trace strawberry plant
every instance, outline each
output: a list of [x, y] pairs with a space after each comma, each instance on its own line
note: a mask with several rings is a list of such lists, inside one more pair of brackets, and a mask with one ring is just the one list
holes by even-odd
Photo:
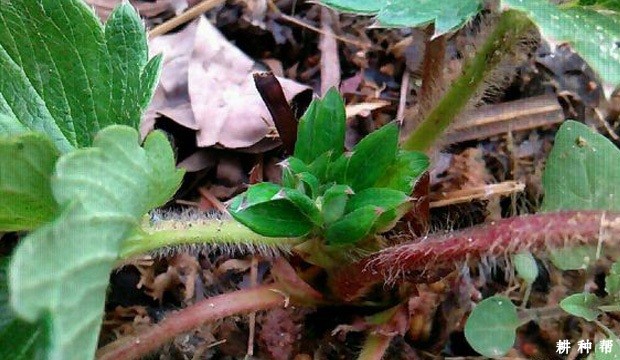
[[[417, 182], [430, 165], [423, 153], [459, 112], [489, 71], [533, 26], [531, 19], [547, 34], [559, 41], [570, 41], [594, 67], [607, 85], [620, 83], [619, 74], [616, 17], [603, 17], [592, 8], [558, 8], [540, 0], [507, 1], [493, 34], [441, 100], [437, 102], [420, 126], [399, 145], [399, 127], [392, 122], [369, 134], [350, 151], [344, 151], [345, 113], [343, 100], [334, 89], [312, 103], [300, 120], [292, 156], [282, 162], [282, 184], [257, 183], [229, 203], [231, 219], [211, 220], [166, 228], [144, 221], [145, 214], [168, 201], [179, 186], [183, 173], [175, 168], [173, 152], [165, 136], [156, 131], [141, 142], [136, 129], [158, 77], [161, 57], [148, 60], [144, 28], [130, 4], [119, 5], [103, 27], [81, 0], [13, 0], [0, 8], [0, 65], [5, 75], [0, 81], [0, 191], [0, 231], [27, 232], [9, 258], [0, 258], [0, 358], [87, 359], [95, 357], [109, 274], [116, 262], [163, 247], [186, 244], [255, 246], [286, 250], [325, 272], [325, 283], [305, 282], [283, 256], [275, 259], [271, 271], [275, 282], [206, 299], [169, 316], [136, 338], [119, 340], [98, 350], [99, 359], [138, 359], [177, 334], [221, 317], [287, 305], [366, 304], [371, 286], [402, 285], [401, 292], [381, 303], [363, 325], [368, 334], [359, 358], [380, 359], [395, 334], [402, 333], [410, 284], [432, 283], [454, 269], [454, 263], [489, 256], [513, 255], [518, 274], [531, 286], [537, 276], [531, 254], [580, 245], [595, 259], [619, 233], [620, 207], [615, 192], [619, 174], [617, 147], [579, 123], [567, 121], [560, 130], [543, 179], [546, 195], [541, 214], [504, 219], [493, 224], [428, 236], [425, 240], [387, 247], [386, 234], [419, 200], [411, 197]], [[416, 1], [323, 1], [339, 9], [375, 15], [382, 26], [417, 26], [435, 22], [429, 45], [466, 23], [483, 8], [480, 1], [438, 2]], [[516, 309], [510, 299], [497, 295], [482, 301], [471, 314], [464, 332], [474, 348], [486, 356], [501, 356], [513, 346], [515, 330], [529, 313]], [[593, 321], [605, 311], [616, 311], [618, 303], [618, 265], [613, 266], [607, 278], [608, 297], [600, 299], [586, 293], [566, 298], [561, 305], [566, 311]], [[570, 26], [594, 26], [597, 49], [593, 52], [592, 36], [583, 37]], [[558, 259], [570, 258], [572, 253], [563, 253]], [[558, 25], [559, 21], [570, 25], [568, 30]], [[585, 265], [581, 255], [576, 266]]]

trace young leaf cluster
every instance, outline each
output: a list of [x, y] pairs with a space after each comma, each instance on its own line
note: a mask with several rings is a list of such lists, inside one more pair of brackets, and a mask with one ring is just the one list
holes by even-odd
[[371, 133], [363, 139], [349, 152], [344, 151], [346, 119], [343, 100], [335, 89], [330, 89], [323, 99], [313, 101], [300, 121], [294, 154], [282, 163], [282, 184], [264, 183], [253, 185], [245, 192], [232, 200], [229, 210], [234, 218], [259, 234], [276, 237], [313, 237], [323, 239], [329, 245], [341, 245], [354, 244], [374, 234], [390, 230], [395, 223], [411, 206], [410, 194], [416, 180], [428, 167], [428, 159], [423, 153], [398, 150], [398, 126], [394, 123], [390, 123]]

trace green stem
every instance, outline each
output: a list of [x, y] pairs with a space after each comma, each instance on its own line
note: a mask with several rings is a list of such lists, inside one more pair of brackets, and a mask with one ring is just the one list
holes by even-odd
[[294, 238], [275, 238], [263, 236], [255, 233], [248, 228], [233, 220], [206, 220], [193, 225], [191, 221], [169, 221], [170, 229], [142, 229], [124, 241], [121, 247], [119, 258], [123, 259], [164, 248], [184, 246], [221, 246], [229, 248], [256, 248], [259, 252], [264, 250], [273, 251], [281, 250], [287, 251], [300, 240]]
[[436, 140], [461, 112], [487, 76], [494, 68], [500, 64], [504, 56], [509, 53], [522, 38], [523, 34], [534, 27], [533, 23], [522, 13], [514, 11], [503, 12], [495, 29], [472, 60], [467, 64], [462, 75], [457, 79], [439, 103], [409, 137], [404, 141], [403, 148], [407, 150], [427, 151]]

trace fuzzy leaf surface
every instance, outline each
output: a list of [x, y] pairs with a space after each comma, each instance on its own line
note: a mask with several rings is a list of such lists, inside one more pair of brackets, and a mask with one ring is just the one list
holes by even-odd
[[370, 187], [376, 183], [394, 161], [396, 157], [398, 142], [398, 126], [394, 123], [390, 123], [371, 133], [364, 138], [352, 149], [351, 153], [343, 154], [336, 160], [331, 168], [333, 178], [337, 183], [349, 185], [356, 192]]
[[91, 145], [94, 135], [100, 130], [111, 124], [125, 124], [137, 128], [143, 111], [151, 98], [159, 71], [160, 58], [155, 58], [148, 62], [145, 31], [140, 19], [132, 7], [125, 2], [117, 7], [104, 27], [84, 2], [79, 0], [13, 0], [4, 2], [0, 8], [0, 64], [3, 74], [0, 78], [0, 112], [19, 121], [27, 129], [48, 135], [61, 152], [67, 152], [73, 148]]
[[0, 137], [0, 199], [0, 231], [11, 231], [30, 230], [53, 219], [57, 213], [58, 206], [52, 194], [51, 179], [59, 153], [46, 135], [34, 133], [25, 133], [21, 135], [9, 138]]
[[481, 0], [446, 0], [442, 1], [422, 0], [396, 0], [390, 1], [384, 0], [366, 1], [342, 0], [322, 0], [323, 4], [343, 12], [350, 12], [359, 14], [376, 15], [377, 25], [383, 27], [420, 27], [431, 23], [435, 23], [435, 37], [458, 29], [475, 16], [481, 8]]
[[560, 8], [546, 0], [501, 0], [504, 5], [524, 12], [536, 23], [544, 37], [556, 43], [568, 42], [598, 74], [607, 86], [605, 86], [607, 94], [620, 84], [620, 48], [617, 43], [620, 38], [620, 15], [616, 13], [602, 13], [591, 8], [577, 7]]
[[[295, 195], [293, 189], [285, 189], [273, 183], [260, 183], [252, 186], [244, 193], [239, 195], [232, 200], [229, 206], [229, 212], [233, 218], [257, 233], [265, 236], [278, 237], [297, 237], [305, 235], [314, 227], [313, 218], [318, 211], [310, 210], [303, 204], [301, 199]], [[285, 191], [296, 200], [287, 197]], [[306, 198], [311, 202], [313, 200]]]
[[407, 194], [411, 194], [416, 181], [428, 168], [430, 164], [429, 158], [423, 152], [400, 150], [397, 154], [396, 159], [379, 179], [374, 186], [377, 187], [389, 188], [401, 191]]
[[556, 136], [554, 146], [549, 156], [543, 178], [543, 186], [546, 194], [541, 208], [545, 211], [574, 210], [609, 210], [620, 211], [620, 197], [618, 185], [620, 181], [620, 150], [606, 138], [580, 123], [573, 121], [566, 121], [561, 127]]
[[295, 146], [294, 155], [306, 163], [310, 163], [326, 152], [331, 151], [333, 156], [336, 157], [343, 153], [344, 147], [346, 119], [344, 103], [339, 93], [335, 88], [331, 88], [321, 100], [313, 100], [306, 112], [300, 120], [298, 127], [298, 136]]
[[151, 134], [140, 148], [139, 133], [132, 128], [117, 125], [106, 128], [97, 135], [91, 148], [78, 149], [61, 157], [57, 163], [55, 175], [52, 179], [52, 193], [63, 211], [55, 220], [31, 232], [19, 245], [11, 259], [9, 281], [12, 307], [21, 318], [32, 322], [47, 315], [50, 332], [47, 359], [70, 360], [92, 359], [96, 349], [110, 271], [117, 258], [121, 241], [127, 237], [139, 222], [140, 217], [151, 209], [164, 203], [172, 196], [180, 184], [183, 172], [176, 170], [172, 149], [165, 136], [159, 132]]
[[513, 347], [516, 337], [516, 329], [519, 325], [519, 322], [516, 308], [509, 298], [502, 296], [493, 296], [482, 301], [474, 308], [467, 320], [465, 327], [465, 337], [472, 348], [482, 355], [488, 357], [495, 358], [503, 356]]

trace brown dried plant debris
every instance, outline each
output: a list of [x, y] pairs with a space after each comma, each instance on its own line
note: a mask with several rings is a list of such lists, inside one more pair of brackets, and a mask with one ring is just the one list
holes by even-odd
[[[180, 124], [196, 132], [196, 143], [198, 147], [218, 146], [231, 149], [248, 148], [260, 142], [272, 131], [273, 123], [269, 113], [254, 85], [252, 74], [258, 70], [256, 63], [232, 44], [205, 18], [202, 17], [177, 33], [154, 38], [150, 41], [149, 50], [152, 55], [163, 53], [164, 57], [162, 75], [153, 101], [141, 126], [143, 136], [154, 128], [157, 116], [163, 115]], [[287, 100], [291, 101], [293, 97], [309, 88], [291, 80], [279, 78]]]

